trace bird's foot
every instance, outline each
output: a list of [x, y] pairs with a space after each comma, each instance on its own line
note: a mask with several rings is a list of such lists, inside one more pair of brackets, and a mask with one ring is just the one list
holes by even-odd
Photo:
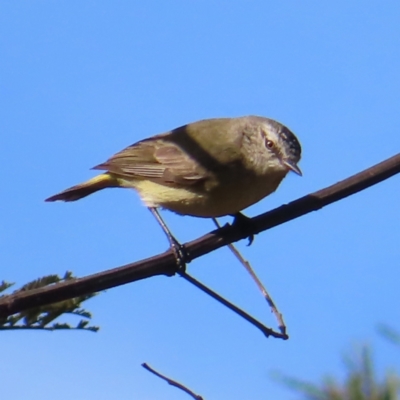
[[186, 268], [186, 264], [190, 262], [191, 260], [187, 251], [184, 245], [180, 244], [172, 235], [169, 238], [170, 243], [170, 247], [175, 256], [176, 261], [178, 268], [178, 272], [185, 272]]
[[172, 234], [168, 227], [155, 207], [149, 207], [149, 210], [154, 216], [164, 232], [170, 244], [170, 247], [175, 256], [178, 268], [178, 272], [180, 271], [184, 272], [186, 268], [186, 263], [189, 263], [191, 260], [187, 251], [184, 246], [180, 244], [177, 240]]
[[[237, 227], [245, 232], [251, 230], [252, 224], [251, 218], [250, 218], [239, 212], [233, 215], [234, 219], [232, 225]], [[252, 232], [248, 237], [249, 243], [248, 241], [248, 246], [249, 246], [253, 243], [254, 239], [254, 235]]]

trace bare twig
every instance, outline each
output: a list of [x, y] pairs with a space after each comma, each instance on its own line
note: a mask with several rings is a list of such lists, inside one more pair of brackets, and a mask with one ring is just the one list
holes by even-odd
[[[273, 300], [251, 266], [249, 262], [243, 258], [243, 257], [234, 245], [231, 243], [227, 245], [229, 248], [239, 261], [245, 268], [252, 278], [261, 292], [270, 307], [272, 312], [275, 316], [278, 322], [278, 326], [280, 331], [285, 338], [288, 338], [286, 334], [286, 326], [283, 319], [283, 315], [280, 313]], [[218, 228], [222, 228], [221, 227], [217, 220], [213, 218], [215, 224]]]
[[212, 297], [219, 302], [224, 305], [243, 318], [256, 327], [267, 337], [271, 336], [277, 338], [286, 340], [290, 337], [285, 333], [281, 333], [277, 332], [272, 329], [265, 326], [260, 322], [253, 317], [236, 306], [232, 303], [225, 299], [217, 293], [213, 291], [209, 288], [198, 281], [194, 278], [183, 271], [180, 271], [179, 274], [188, 281], [201, 290]]
[[[247, 229], [244, 229], [240, 226], [226, 226], [211, 232], [196, 240], [185, 244], [185, 248], [192, 260], [228, 244], [243, 239], [294, 219], [361, 191], [386, 179], [400, 172], [400, 154], [397, 155], [360, 173], [350, 177], [338, 183], [253, 218]], [[5, 296], [0, 299], [0, 318], [34, 307], [40, 306], [107, 289], [149, 277], [159, 275], [173, 276], [177, 271], [175, 255], [168, 251], [162, 254], [134, 263], [81, 278], [79, 278], [42, 288]]]
[[142, 367], [144, 368], [160, 378], [164, 380], [169, 384], [180, 389], [185, 392], [191, 396], [196, 400], [203, 400], [203, 396], [197, 395], [192, 391], [185, 386], [163, 375], [156, 371], [147, 364], [143, 362]]

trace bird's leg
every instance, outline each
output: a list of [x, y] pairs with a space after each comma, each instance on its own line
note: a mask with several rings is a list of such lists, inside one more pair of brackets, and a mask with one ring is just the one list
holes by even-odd
[[155, 207], [147, 207], [154, 216], [164, 232], [170, 244], [172, 250], [175, 255], [177, 263], [179, 269], [184, 271], [186, 267], [186, 263], [190, 261], [187, 253], [183, 245], [181, 245], [178, 241], [172, 234], [168, 227]]
[[[236, 226], [240, 229], [245, 231], [248, 230], [251, 225], [251, 218], [247, 217], [247, 216], [240, 212], [239, 212], [231, 216], [235, 217], [234, 218], [232, 225], [232, 226]], [[254, 234], [250, 234], [248, 237], [249, 243], [248, 241], [248, 246], [249, 246], [253, 243], [254, 239]]]

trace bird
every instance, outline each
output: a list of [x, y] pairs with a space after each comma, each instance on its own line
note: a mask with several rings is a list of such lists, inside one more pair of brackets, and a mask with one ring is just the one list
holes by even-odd
[[183, 215], [206, 218], [215, 218], [228, 215], [238, 216], [246, 208], [266, 197], [276, 190], [289, 171], [303, 175], [298, 165], [301, 157], [301, 146], [296, 136], [284, 125], [270, 118], [252, 115], [242, 117], [205, 119], [182, 126], [162, 134], [156, 135], [137, 142], [127, 147], [93, 169], [103, 172], [84, 182], [69, 188], [46, 199], [47, 202], [61, 201], [70, 202], [78, 200], [106, 188], [128, 188], [135, 189], [144, 203], [163, 227], [163, 222], [157, 210], [161, 208]]

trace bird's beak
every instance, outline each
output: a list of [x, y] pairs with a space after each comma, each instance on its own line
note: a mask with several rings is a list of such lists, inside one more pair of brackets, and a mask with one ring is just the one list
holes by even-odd
[[300, 176], [302, 176], [302, 173], [299, 167], [294, 163], [288, 160], [283, 160], [282, 163], [292, 171], [299, 175]]

